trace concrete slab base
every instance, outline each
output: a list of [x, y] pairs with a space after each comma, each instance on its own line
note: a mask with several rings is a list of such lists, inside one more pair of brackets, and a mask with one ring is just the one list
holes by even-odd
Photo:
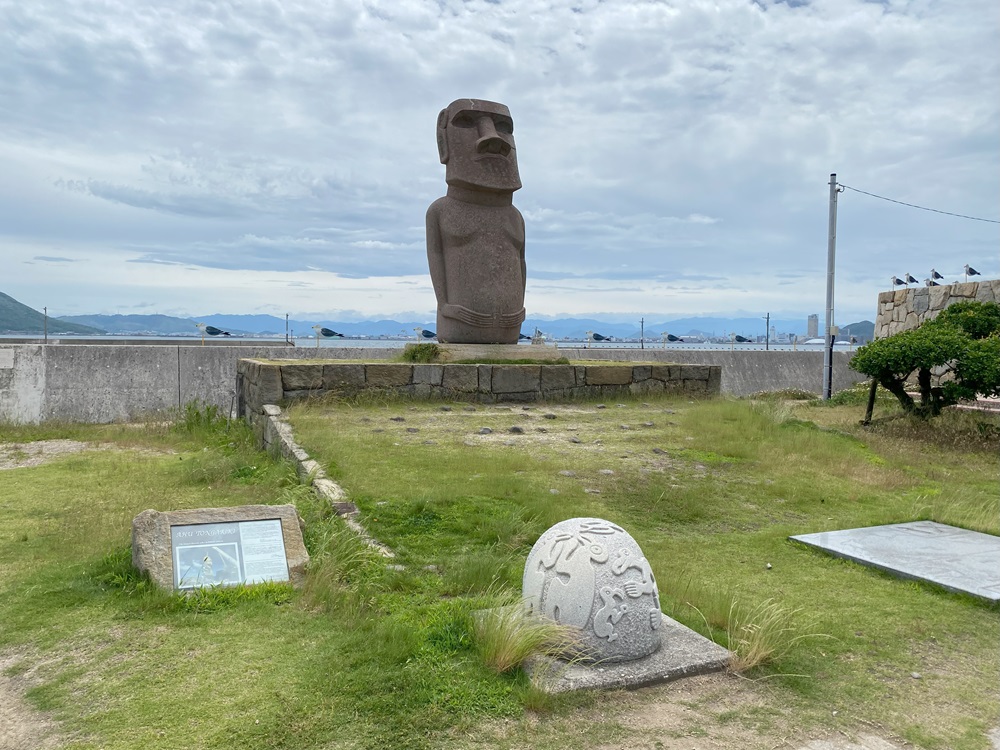
[[882, 570], [901, 577], [934, 583], [952, 591], [961, 592], [996, 603], [1000, 600], [1000, 537], [928, 521], [898, 524], [800, 535], [789, 537], [794, 540], [823, 550], [831, 554]]
[[525, 668], [534, 686], [551, 693], [557, 693], [583, 689], [630, 689], [677, 680], [685, 677], [725, 670], [732, 656], [731, 652], [663, 614], [660, 630], [662, 645], [654, 654], [635, 661], [609, 664], [572, 664], [554, 659], [537, 657], [529, 661]]

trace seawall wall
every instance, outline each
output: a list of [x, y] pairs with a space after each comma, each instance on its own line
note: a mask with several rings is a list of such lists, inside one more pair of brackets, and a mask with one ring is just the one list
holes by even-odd
[[[382, 347], [337, 349], [304, 347], [226, 345], [124, 345], [12, 344], [0, 343], [0, 423], [38, 423], [48, 421], [99, 423], [157, 418], [196, 399], [227, 411], [233, 403], [239, 359], [304, 359], [329, 358], [333, 350], [340, 360], [384, 361], [398, 356], [400, 350]], [[717, 351], [662, 349], [560, 348], [559, 354], [571, 360], [652, 362], [721, 366], [721, 393], [742, 396], [761, 391], [793, 388], [819, 393], [822, 385], [822, 351]], [[833, 390], [840, 390], [864, 378], [848, 369], [850, 352], [834, 352]]]

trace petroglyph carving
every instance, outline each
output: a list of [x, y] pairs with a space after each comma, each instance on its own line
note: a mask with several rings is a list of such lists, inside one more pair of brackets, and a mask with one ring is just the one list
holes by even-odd
[[565, 521], [555, 525], [539, 538], [528, 557], [523, 577], [523, 593], [529, 610], [580, 629], [584, 648], [589, 658], [602, 661], [626, 661], [648, 655], [660, 646], [658, 631], [661, 616], [656, 582], [651, 567], [632, 537], [620, 527], [601, 519], [583, 518]]

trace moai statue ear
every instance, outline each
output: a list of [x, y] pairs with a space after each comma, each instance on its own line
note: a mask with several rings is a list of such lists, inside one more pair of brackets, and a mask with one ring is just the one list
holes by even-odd
[[437, 142], [439, 153], [440, 162], [445, 165], [448, 160], [448, 149], [446, 131], [447, 125], [448, 109], [443, 109], [439, 114], [437, 122]]

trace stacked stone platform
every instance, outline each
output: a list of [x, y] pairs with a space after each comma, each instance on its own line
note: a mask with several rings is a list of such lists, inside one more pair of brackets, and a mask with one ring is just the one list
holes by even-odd
[[263, 412], [263, 406], [332, 395], [350, 398], [367, 391], [397, 396], [482, 403], [523, 403], [580, 399], [598, 399], [628, 394], [674, 393], [700, 397], [717, 396], [721, 390], [721, 367], [716, 365], [637, 363], [617, 365], [544, 365], [362, 363], [312, 362], [244, 359], [237, 364], [238, 414], [252, 419]]
[[1000, 302], [1000, 280], [986, 280], [982, 281], [962, 283], [932, 287], [921, 287], [884, 292], [879, 294], [877, 315], [875, 323], [875, 338], [882, 338], [917, 327], [926, 320], [934, 318], [945, 308], [954, 303], [965, 301]]

